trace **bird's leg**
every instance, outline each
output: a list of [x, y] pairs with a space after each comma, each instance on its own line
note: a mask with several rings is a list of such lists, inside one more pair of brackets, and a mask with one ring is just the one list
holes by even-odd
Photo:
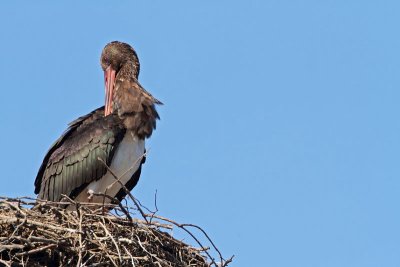
[[94, 191], [91, 189], [90, 188], [87, 192], [88, 196], [88, 200], [91, 201], [92, 200], [94, 195]]

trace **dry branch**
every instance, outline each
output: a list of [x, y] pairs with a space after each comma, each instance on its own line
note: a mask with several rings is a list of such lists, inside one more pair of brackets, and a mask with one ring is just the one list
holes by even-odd
[[[233, 259], [224, 260], [212, 241], [200, 227], [189, 224], [181, 224], [154, 214], [146, 215], [140, 209], [139, 213], [146, 217], [141, 219], [133, 218], [132, 210], [139, 210], [126, 207], [119, 203], [114, 205], [106, 204], [108, 209], [114, 208], [114, 213], [104, 212], [105, 206], [101, 205], [76, 203], [71, 200], [58, 203], [37, 200], [29, 198], [8, 198], [0, 197], [0, 266], [162, 266], [227, 266]], [[196, 240], [201, 248], [195, 248], [172, 237], [171, 232], [172, 228], [181, 228]], [[211, 257], [209, 249], [198, 242], [198, 238], [187, 227], [199, 228], [220, 258], [218, 263]], [[64, 209], [65, 205], [76, 205], [76, 211], [68, 211]], [[115, 214], [125, 214], [121, 216]]]

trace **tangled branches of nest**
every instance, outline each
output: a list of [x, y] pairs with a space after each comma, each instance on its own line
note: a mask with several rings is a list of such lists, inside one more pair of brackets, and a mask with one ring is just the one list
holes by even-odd
[[[141, 210], [142, 219], [133, 219], [130, 215], [132, 211], [123, 205], [97, 204], [59, 203], [40, 201], [29, 198], [20, 198], [14, 199], [0, 197], [0, 266], [144, 266], [227, 266], [231, 259], [224, 260], [219, 252], [207, 235], [200, 227], [189, 224], [179, 224], [171, 220], [152, 214], [146, 214]], [[172, 237], [170, 232], [173, 228], [178, 228], [183, 230], [197, 241], [200, 248], [195, 248]], [[221, 258], [217, 261], [209, 254], [209, 248], [203, 246], [195, 235], [189, 230], [195, 227], [204, 235]], [[76, 211], [67, 211], [59, 205], [76, 205]], [[104, 212], [104, 209], [115, 208], [115, 213]]]

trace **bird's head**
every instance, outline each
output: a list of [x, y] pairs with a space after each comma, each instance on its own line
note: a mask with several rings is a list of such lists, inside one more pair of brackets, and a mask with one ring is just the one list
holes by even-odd
[[128, 75], [133, 76], [137, 79], [139, 74], [140, 68], [140, 64], [136, 53], [134, 49], [128, 44], [122, 42], [114, 41], [105, 46], [102, 52], [100, 61], [103, 71], [104, 71], [105, 89], [106, 98], [105, 103], [105, 116], [111, 114], [113, 110], [113, 101], [114, 95], [115, 81], [116, 77], [120, 71], [125, 65], [129, 65], [129, 71]]

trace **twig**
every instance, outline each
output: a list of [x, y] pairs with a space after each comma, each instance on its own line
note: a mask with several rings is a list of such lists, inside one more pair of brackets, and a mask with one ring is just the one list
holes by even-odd
[[105, 222], [104, 217], [102, 218], [103, 224], [101, 222], [100, 224], [103, 228], [106, 233], [111, 239], [115, 246], [116, 250], [117, 250], [120, 262], [122, 262], [121, 254], [117, 243], [116, 242], [114, 238], [110, 233], [106, 227], [105, 226]]
[[[211, 256], [210, 248], [203, 245], [197, 235], [192, 232], [194, 228], [207, 238], [213, 251], [219, 252], [214, 243], [202, 228], [192, 224], [181, 224], [167, 218], [153, 214], [143, 214], [147, 220], [139, 218], [128, 218], [127, 214], [131, 214], [131, 209], [120, 202], [117, 206], [108, 204], [104, 206], [100, 203], [74, 203], [67, 198], [60, 202], [32, 201], [28, 198], [24, 199], [0, 197], [0, 266], [34, 266], [38, 263], [45, 266], [50, 264], [56, 258], [60, 266], [164, 266], [226, 267], [234, 257], [224, 260], [221, 255], [221, 261], [216, 262]], [[162, 228], [172, 230], [172, 227], [182, 229], [186, 234], [191, 236], [200, 247], [194, 248], [174, 238], [167, 232], [163, 232], [158, 229]], [[113, 207], [117, 211], [122, 211], [126, 216], [120, 217], [113, 214], [104, 214], [100, 211], [106, 207]], [[63, 208], [69, 205], [75, 205], [76, 210], [71, 211]], [[24, 213], [26, 218], [18, 218]], [[14, 231], [14, 237], [10, 237]]]
[[111, 174], [121, 186], [121, 187], [124, 191], [132, 200], [146, 222], [148, 222], [147, 218], [145, 215], [145, 214], [136, 200], [130, 192], [126, 187], [119, 179], [106, 163], [100, 158], [97, 159], [100, 160]]
[[35, 249], [25, 252], [20, 253], [16, 253], [16, 256], [21, 256], [32, 255], [36, 253], [40, 252], [44, 250], [56, 247], [56, 244], [51, 244]]
[[[210, 243], [211, 243], [214, 249], [216, 250], [220, 257], [221, 262], [224, 262], [222, 255], [213, 242], [206, 232], [200, 227], [196, 225], [192, 224], [180, 224], [174, 221], [157, 215], [151, 214], [146, 216], [152, 217], [166, 221], [173, 224], [182, 229], [190, 235], [197, 243], [200, 247], [205, 248], [195, 235], [192, 233], [187, 229], [186, 228], [187, 226], [196, 228], [202, 232]], [[214, 258], [210, 255], [206, 249], [204, 250], [207, 255], [212, 261], [212, 263], [216, 264]]]
[[[58, 231], [61, 231], [75, 233], [78, 231], [74, 229], [64, 228], [59, 227], [48, 224], [44, 224], [39, 222], [28, 219], [25, 219], [26, 223], [30, 224], [47, 228]], [[12, 218], [0, 215], [0, 224], [2, 223], [11, 224], [15, 222], [18, 222], [22, 219], [16, 218]]]
[[79, 250], [78, 259], [77, 267], [79, 267], [81, 266], [82, 258], [82, 247], [83, 249], [82, 242], [82, 221], [83, 215], [81, 212], [79, 215], [79, 245], [78, 252]]
[[8, 262], [1, 259], [0, 258], [0, 263], [4, 264], [6, 267], [11, 267], [11, 264]]
[[[98, 193], [93, 193], [94, 196], [100, 196], [104, 199], [106, 198], [111, 200], [112, 202], [116, 202], [119, 207], [129, 220], [132, 220], [132, 218], [129, 213], [124, 207], [121, 202], [117, 200], [117, 199], [110, 196], [105, 193], [106, 194]], [[103, 202], [103, 207], [105, 204], [103, 200]]]

